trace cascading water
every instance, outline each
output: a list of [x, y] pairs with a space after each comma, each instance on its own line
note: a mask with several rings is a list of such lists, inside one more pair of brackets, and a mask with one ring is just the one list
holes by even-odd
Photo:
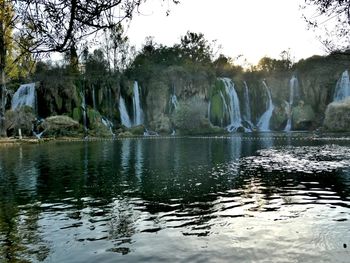
[[[241, 122], [241, 116], [240, 111], [239, 100], [232, 80], [228, 78], [221, 78], [221, 81], [224, 83], [226, 95], [228, 97], [228, 101], [227, 105], [223, 97], [223, 99], [225, 107], [227, 108], [230, 121], [230, 123], [227, 127], [227, 130], [230, 132], [236, 131], [238, 128], [242, 126]], [[222, 93], [221, 92], [221, 96], [224, 97]]]
[[266, 103], [266, 107], [267, 109], [260, 118], [257, 124], [259, 131], [270, 131], [269, 126], [272, 115], [274, 108], [274, 106], [272, 102], [271, 92], [267, 85], [265, 81], [263, 81], [263, 84], [266, 90], [268, 97], [268, 99]]
[[128, 113], [127, 110], [124, 99], [121, 95], [119, 101], [119, 107], [121, 122], [125, 127], [129, 128], [133, 125], [131, 125], [131, 121]]
[[244, 95], [244, 111], [243, 118], [246, 123], [251, 127], [249, 127], [250, 129], [254, 128], [254, 126], [251, 120], [251, 111], [250, 102], [248, 86], [245, 80], [244, 82], [244, 92], [243, 97]]
[[211, 106], [211, 102], [209, 99], [208, 106], [208, 111], [207, 112], [209, 123], [211, 123], [210, 116]]
[[25, 84], [21, 85], [15, 93], [12, 99], [11, 105], [11, 109], [14, 110], [21, 108], [23, 106], [27, 106], [32, 107], [36, 112], [36, 102], [37, 104], [36, 94], [35, 83], [28, 83], [30, 84]]
[[177, 110], [179, 105], [176, 94], [175, 89], [175, 85], [173, 88], [173, 91], [171, 95], [170, 96], [170, 102], [169, 100], [170, 108], [170, 112], [176, 111]]
[[140, 99], [140, 95], [139, 91], [138, 82], [136, 81], [134, 82], [133, 93], [133, 102], [134, 116], [133, 125], [135, 125], [135, 126], [143, 124], [143, 112], [141, 106]]
[[83, 92], [80, 93], [82, 101], [81, 104], [82, 111], [83, 117], [83, 121], [84, 129], [85, 137], [86, 135], [88, 130], [87, 127], [87, 106], [86, 104], [85, 93]]
[[113, 132], [112, 127], [113, 129], [113, 123], [111, 121], [104, 117], [103, 116], [101, 120], [105, 127], [106, 126], [108, 128], [112, 136], [114, 137], [115, 135]]
[[177, 98], [176, 94], [172, 94], [170, 99], [171, 103], [171, 104], [175, 110], [177, 109], [179, 104]]
[[289, 102], [286, 103], [286, 110], [288, 117], [287, 123], [285, 128], [284, 131], [291, 131], [292, 121], [292, 108], [294, 101], [295, 98], [299, 96], [299, 86], [298, 79], [294, 76], [293, 75], [289, 82], [290, 91], [289, 96]]
[[345, 99], [345, 98], [350, 96], [350, 83], [348, 70], [345, 70], [342, 74], [341, 78], [338, 80], [336, 86], [334, 94], [333, 101], [339, 101]]
[[92, 90], [92, 94], [93, 108], [96, 112], [97, 109], [96, 104], [96, 102], [95, 87], [93, 86]]

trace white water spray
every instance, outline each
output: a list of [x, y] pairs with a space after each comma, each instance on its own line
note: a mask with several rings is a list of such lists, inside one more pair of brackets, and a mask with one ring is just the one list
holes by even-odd
[[12, 99], [11, 105], [11, 109], [14, 110], [18, 109], [24, 106], [28, 106], [33, 108], [36, 112], [36, 105], [37, 101], [36, 98], [36, 94], [35, 83], [28, 83], [30, 84], [25, 84], [21, 85], [15, 93]]
[[295, 98], [299, 96], [299, 86], [298, 79], [294, 76], [293, 75], [289, 82], [290, 91], [289, 96], [289, 102], [286, 103], [286, 105], [285, 109], [288, 116], [288, 118], [286, 126], [284, 130], [285, 132], [291, 131], [292, 123], [292, 108], [294, 101]]
[[334, 94], [333, 101], [339, 101], [345, 99], [345, 98], [350, 96], [350, 83], [348, 70], [345, 70], [342, 74], [341, 78], [338, 80], [336, 86]]
[[133, 125], [135, 126], [143, 124], [143, 112], [141, 106], [140, 99], [140, 95], [139, 91], [138, 82], [136, 81], [134, 82], [133, 93], [133, 102], [134, 116]]
[[223, 99], [224, 104], [226, 109], [227, 109], [230, 121], [230, 123], [227, 127], [227, 130], [230, 132], [236, 131], [238, 128], [242, 126], [241, 121], [241, 116], [240, 111], [239, 100], [232, 80], [228, 78], [221, 78], [224, 84], [225, 88], [226, 95], [228, 98], [228, 103], [226, 103], [225, 99], [222, 93], [220, 94]]
[[131, 126], [131, 121], [128, 113], [127, 110], [124, 99], [121, 95], [119, 101], [119, 109], [122, 126], [123, 124], [125, 127], [130, 128]]
[[265, 81], [263, 81], [263, 84], [266, 90], [268, 97], [268, 99], [266, 103], [266, 107], [267, 109], [260, 118], [257, 124], [257, 126], [259, 129], [259, 131], [270, 131], [269, 126], [272, 115], [274, 108], [274, 106], [272, 102], [271, 92], [267, 85]]
[[244, 119], [246, 123], [248, 123], [250, 127], [249, 127], [250, 129], [254, 128], [254, 126], [251, 120], [251, 111], [250, 100], [248, 86], [245, 80], [244, 82], [244, 95], [243, 93], [244, 99], [244, 112], [243, 119]]

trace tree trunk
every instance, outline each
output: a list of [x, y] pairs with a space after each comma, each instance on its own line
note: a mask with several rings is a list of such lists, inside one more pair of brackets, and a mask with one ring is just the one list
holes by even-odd
[[5, 22], [2, 20], [0, 20], [0, 69], [1, 81], [0, 86], [1, 84], [1, 89], [0, 114], [0, 137], [6, 136], [5, 125], [5, 117], [6, 97], [7, 96], [6, 83], [5, 69], [6, 61], [6, 53], [5, 32]]
[[0, 70], [1, 72], [1, 100], [0, 123], [0, 137], [4, 137], [6, 136], [5, 123], [5, 114], [6, 98], [7, 94], [5, 76], [5, 72], [4, 70]]

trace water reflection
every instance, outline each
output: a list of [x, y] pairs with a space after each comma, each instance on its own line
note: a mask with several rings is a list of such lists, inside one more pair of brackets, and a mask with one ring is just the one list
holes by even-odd
[[[285, 251], [286, 261], [326, 262], [336, 258], [339, 263], [348, 258], [350, 199], [350, 147], [345, 143], [334, 141], [312, 141], [297, 137], [282, 138], [279, 134], [266, 134], [262, 137], [249, 134], [240, 136], [211, 138], [190, 138], [117, 140], [113, 142], [98, 142], [43, 145], [1, 148], [0, 166], [0, 261], [11, 262], [17, 261], [79, 262], [114, 261], [120, 259], [124, 261], [147, 261], [158, 262], [168, 260], [170, 253], [175, 254], [173, 261], [219, 261], [236, 260], [249, 262], [263, 258], [270, 261], [282, 255], [277, 251]], [[325, 253], [312, 252], [317, 248]]]

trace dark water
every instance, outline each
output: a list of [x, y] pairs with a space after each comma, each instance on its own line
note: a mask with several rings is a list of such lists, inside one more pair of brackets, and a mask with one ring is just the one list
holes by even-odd
[[131, 139], [101, 142], [52, 143], [48, 144], [4, 147], [0, 148], [0, 262], [349, 262], [350, 250], [350, 141], [331, 137], [311, 141], [310, 134], [297, 134], [287, 137], [277, 134], [266, 134], [259, 137], [248, 135], [225, 138], [185, 138]]

